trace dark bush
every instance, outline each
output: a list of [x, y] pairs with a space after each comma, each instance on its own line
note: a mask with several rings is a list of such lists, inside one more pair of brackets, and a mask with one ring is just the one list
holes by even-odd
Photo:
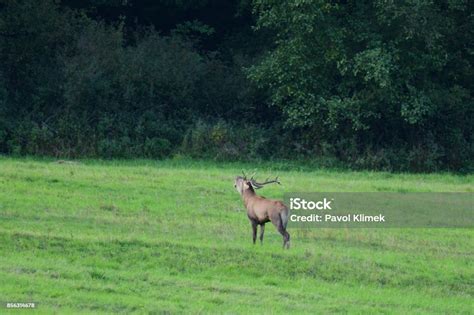
[[[104, 1], [94, 2], [67, 1], [61, 4], [53, 0], [4, 1], [0, 6], [0, 153], [23, 155], [46, 155], [58, 157], [149, 158], [165, 158], [177, 154], [222, 160], [276, 159], [302, 160], [329, 166], [343, 165], [357, 169], [379, 169], [393, 171], [430, 171], [447, 170], [469, 172], [473, 170], [474, 102], [472, 96], [473, 73], [470, 47], [473, 25], [471, 2], [412, 2], [383, 5], [377, 2], [333, 1], [306, 2], [255, 0], [253, 18], [250, 2], [225, 2], [229, 12], [221, 12], [230, 19], [217, 18], [210, 10], [206, 19], [211, 25], [186, 17], [199, 7], [203, 13], [214, 4], [205, 1], [191, 6], [178, 2], [171, 4], [155, 3], [157, 7], [176, 6], [177, 12], [167, 23], [157, 19], [168, 13], [153, 11], [150, 23], [129, 18], [138, 13], [125, 3]], [[259, 31], [251, 31], [255, 23]]]

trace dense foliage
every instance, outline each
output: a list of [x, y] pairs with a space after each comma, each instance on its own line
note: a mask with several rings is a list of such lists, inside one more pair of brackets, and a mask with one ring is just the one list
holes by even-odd
[[263, 61], [252, 68], [251, 77], [261, 86], [271, 90], [271, 101], [282, 111], [289, 126], [305, 128], [305, 136], [309, 137], [307, 144], [316, 148], [326, 144], [340, 158], [366, 163], [369, 157], [377, 164], [388, 158], [406, 160], [413, 169], [440, 167], [444, 164], [458, 169], [472, 156], [473, 114], [473, 100], [470, 94], [473, 86], [472, 49], [474, 22], [472, 11], [472, 2], [452, 1], [433, 3], [429, 1], [408, 1], [404, 2], [376, 1], [370, 4], [353, 1], [343, 3], [324, 1], [274, 1], [260, 0], [255, 2], [259, 28], [271, 28], [276, 34], [276, 48], [267, 55]]
[[473, 169], [474, 102], [471, 94], [473, 89], [474, 19], [472, 2], [459, 0], [435, 1], [346, 1], [304, 0], [282, 1], [266, 0], [244, 1], [123, 1], [109, 0], [69, 1], [3, 0], [0, 4], [0, 153], [49, 155], [67, 157], [165, 157], [177, 154], [225, 159], [256, 159], [263, 158], [318, 159], [327, 163], [341, 163], [356, 168], [423, 171], [446, 169], [467, 172]]

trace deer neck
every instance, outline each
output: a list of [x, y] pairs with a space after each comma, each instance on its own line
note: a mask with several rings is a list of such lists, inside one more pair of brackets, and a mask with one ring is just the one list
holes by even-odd
[[243, 192], [242, 197], [245, 205], [247, 205], [247, 204], [249, 201], [257, 196], [255, 192], [255, 191], [248, 189]]

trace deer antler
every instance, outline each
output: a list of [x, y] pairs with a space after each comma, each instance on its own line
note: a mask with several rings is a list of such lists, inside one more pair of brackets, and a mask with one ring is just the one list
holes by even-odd
[[256, 180], [252, 178], [251, 181], [252, 186], [256, 189], [259, 189], [263, 187], [268, 184], [272, 183], [276, 183], [280, 185], [281, 185], [280, 180], [279, 182], [278, 175], [275, 179], [271, 180], [268, 177], [265, 181], [265, 182], [260, 183], [255, 181]]
[[[244, 170], [242, 170], [243, 177], [246, 181], [249, 177], [245, 174]], [[253, 172], [252, 175], [251, 175], [249, 180], [251, 181], [254, 180], [254, 177], [256, 173], [257, 172]]]

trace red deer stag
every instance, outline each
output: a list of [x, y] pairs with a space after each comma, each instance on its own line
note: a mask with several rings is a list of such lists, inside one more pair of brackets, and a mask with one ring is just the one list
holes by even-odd
[[235, 178], [234, 186], [240, 194], [247, 210], [248, 217], [252, 226], [253, 236], [253, 242], [255, 245], [257, 234], [257, 225], [260, 225], [261, 229], [260, 234], [260, 240], [263, 245], [265, 223], [271, 221], [278, 231], [283, 237], [283, 248], [289, 248], [290, 244], [290, 236], [286, 229], [289, 211], [287, 206], [285, 206], [283, 202], [276, 200], [270, 200], [256, 194], [255, 190], [263, 187], [267, 184], [274, 183], [280, 184], [277, 176], [273, 181], [268, 179], [264, 182], [260, 183], [255, 180], [252, 175], [249, 180], [243, 171], [243, 177], [239, 176]]

